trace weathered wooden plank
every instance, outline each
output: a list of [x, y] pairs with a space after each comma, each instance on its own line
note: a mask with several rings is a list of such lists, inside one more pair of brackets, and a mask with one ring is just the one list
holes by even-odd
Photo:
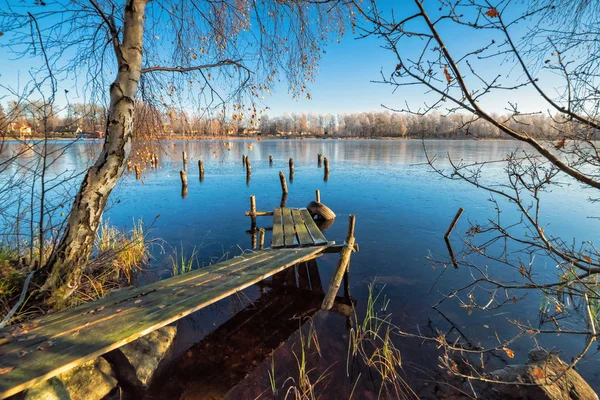
[[300, 211], [306, 226], [313, 239], [315, 244], [324, 244], [328, 242], [320, 230], [315, 223], [313, 219], [307, 209], [301, 209]]
[[43, 342], [47, 345], [26, 353], [11, 353], [7, 355], [0, 353], [0, 369], [9, 370], [0, 380], [0, 398], [6, 398], [49, 378], [121, 346], [245, 288], [297, 263], [313, 259], [321, 253], [325, 246], [295, 249], [268, 250], [271, 254], [261, 262], [255, 264], [251, 260], [244, 262], [245, 268], [238, 267], [234, 272], [208, 273], [214, 276], [201, 282], [188, 281], [159, 289], [146, 297], [141, 297], [130, 303], [113, 317], [108, 319], [99, 314], [100, 323], [82, 325], [78, 331], [59, 336], [52, 340]]
[[299, 209], [295, 208], [296, 209], [292, 209], [292, 215], [294, 222], [294, 224], [298, 239], [299, 243], [302, 246], [311, 245], [315, 244], [305, 224]]
[[294, 228], [294, 224], [290, 208], [282, 208], [283, 227], [284, 235], [285, 247], [292, 247], [297, 245], [298, 241], [296, 237], [296, 232]]
[[[99, 320], [99, 316], [107, 315], [114, 310], [126, 308], [128, 304], [166, 288], [185, 284], [190, 282], [194, 283], [206, 279], [224, 270], [233, 271], [236, 266], [244, 266], [247, 261], [256, 263], [273, 257], [272, 252], [266, 251], [246, 254], [227, 260], [215, 265], [195, 270], [189, 273], [158, 281], [142, 287], [124, 289], [102, 299], [60, 312], [48, 315], [40, 319], [25, 323], [27, 333], [15, 337], [13, 343], [0, 347], [0, 358], [9, 352], [23, 349], [23, 343], [15, 344], [16, 341], [21, 341], [27, 337], [33, 338], [25, 342], [35, 346], [46, 340], [52, 339], [57, 335], [65, 334], [76, 329], [81, 325]], [[22, 324], [0, 330], [0, 336], [11, 336], [15, 330], [23, 330]], [[37, 335], [43, 331], [44, 335]]]
[[274, 211], [273, 222], [272, 244], [271, 247], [273, 248], [284, 247], [284, 235], [282, 221], [282, 209], [277, 207]]

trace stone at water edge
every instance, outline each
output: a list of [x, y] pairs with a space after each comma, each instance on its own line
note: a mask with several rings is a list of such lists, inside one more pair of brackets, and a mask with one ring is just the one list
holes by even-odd
[[[530, 386], [503, 384], [497, 384], [472, 380], [473, 386], [479, 398], [492, 399], [520, 399], [527, 400], [531, 399], [542, 400], [598, 400], [598, 396], [584, 379], [573, 369], [568, 370], [561, 379], [551, 385], [541, 385], [546, 379], [553, 380], [569, 366], [556, 355], [543, 350], [533, 350], [528, 353], [529, 361], [523, 365], [511, 365], [486, 375], [490, 378], [506, 382], [525, 383], [535, 383], [541, 386]], [[463, 389], [471, 392], [470, 386], [466, 383]]]
[[117, 381], [108, 362], [102, 358], [97, 358], [72, 369], [37, 385], [28, 390], [25, 394], [25, 400], [100, 400], [109, 394], [117, 385]]
[[150, 333], [120, 348], [121, 351], [125, 356], [133, 367], [139, 380], [144, 386], [148, 386], [158, 366], [169, 350], [177, 332], [176, 326], [165, 326]]

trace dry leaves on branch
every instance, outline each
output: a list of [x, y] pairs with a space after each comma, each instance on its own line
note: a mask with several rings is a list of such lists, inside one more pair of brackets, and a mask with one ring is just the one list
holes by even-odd
[[514, 352], [510, 349], [506, 347], [505, 347], [502, 349], [510, 359], [514, 358]]
[[495, 8], [491, 8], [485, 12], [485, 16], [486, 15], [491, 18], [498, 18], [500, 15], [499, 11]]
[[448, 83], [451, 83], [453, 78], [452, 77], [449, 72], [447, 66], [445, 66], [444, 69], [444, 74]]

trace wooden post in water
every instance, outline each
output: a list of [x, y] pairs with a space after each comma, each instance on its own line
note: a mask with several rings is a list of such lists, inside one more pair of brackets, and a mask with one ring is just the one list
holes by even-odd
[[288, 190], [286, 180], [284, 175], [282, 171], [279, 171], [279, 174], [281, 186], [282, 192], [283, 194], [287, 194], [288, 192]]
[[182, 186], [181, 193], [183, 198], [185, 198], [187, 195], [188, 187], [187, 176], [185, 170], [181, 170], [180, 173], [181, 182]]
[[242, 163], [245, 168], [247, 164], [247, 156], [243, 154], [242, 155]]
[[247, 184], [249, 183], [251, 176], [252, 171], [251, 164], [248, 158], [246, 156], [246, 163], [245, 161], [246, 171], [246, 176]]
[[180, 176], [182, 185], [182, 187], [187, 187], [188, 183], [187, 180], [187, 176], [185, 170], [181, 170], [180, 172]]
[[335, 273], [332, 279], [327, 293], [323, 301], [322, 306], [322, 310], [330, 310], [334, 303], [336, 296], [348, 267], [355, 242], [354, 234], [355, 222], [355, 216], [350, 214], [349, 219], [348, 233], [345, 244], [340, 253], [339, 259]]
[[321, 199], [320, 194], [320, 190], [318, 189], [316, 189], [316, 202], [318, 203], [322, 202], [319, 200]]
[[152, 156], [155, 170], [156, 169], [158, 169], [158, 155], [155, 153], [152, 154]]
[[273, 164], [273, 156], [271, 155], [269, 155], [269, 166], [272, 166]]
[[186, 151], [182, 151], [183, 167], [185, 171], [187, 168], [187, 156]]
[[445, 239], [447, 239], [453, 230], [464, 210], [462, 207], [460, 207], [452, 221], [446, 232], [444, 236]]
[[286, 206], [287, 201], [288, 193], [282, 193], [281, 199], [280, 202], [280, 207], [283, 208]]
[[325, 156], [324, 161], [324, 181], [326, 182], [328, 181], [329, 173], [329, 162], [327, 158]]
[[251, 230], [255, 230], [256, 226], [256, 200], [254, 195], [250, 195], [250, 202]]
[[289, 175], [290, 183], [293, 183], [294, 175], [294, 162], [292, 157], [290, 157], [289, 162]]
[[262, 227], [259, 231], [259, 250], [263, 250], [264, 248], [265, 233], [265, 229], [263, 228]]
[[199, 175], [199, 179], [201, 183], [204, 179], [204, 165], [202, 160], [198, 160]]
[[318, 155], [318, 168], [321, 168], [323, 159], [323, 156], [320, 152]]
[[140, 169], [139, 164], [137, 164], [136, 162], [135, 167], [136, 180], [139, 180], [141, 177], [141, 173]]

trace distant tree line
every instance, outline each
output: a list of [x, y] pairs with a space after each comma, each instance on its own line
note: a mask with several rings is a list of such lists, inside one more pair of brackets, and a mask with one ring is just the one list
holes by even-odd
[[[474, 119], [463, 113], [453, 113], [449, 115], [434, 112], [423, 115], [385, 111], [378, 111], [339, 114], [285, 113], [279, 116], [271, 117], [265, 114], [258, 121], [258, 125], [253, 126], [242, 118], [220, 115], [191, 113], [173, 108], [161, 110], [139, 101], [135, 109], [136, 114], [134, 136], [145, 139], [160, 136], [179, 135], [189, 137], [200, 137], [244, 134], [281, 135], [301, 136], [305, 135], [368, 138], [390, 137], [395, 138], [506, 138], [498, 128], [481, 119]], [[51, 117], [46, 117], [49, 130], [58, 134], [101, 131], [106, 123], [106, 108], [96, 104], [69, 104], [60, 114], [45, 110], [43, 102], [34, 101], [22, 104], [9, 101], [5, 112], [0, 104], [0, 129], [3, 125], [10, 133], [12, 126], [29, 126], [34, 134], [44, 115]], [[529, 114], [505, 116], [497, 114], [495, 118], [506, 121], [507, 125], [516, 130], [525, 132], [534, 137], [542, 137], [552, 139], [561, 138], [561, 133], [555, 130], [553, 122], [559, 117], [542, 114]]]
[[[260, 130], [263, 134], [326, 135], [342, 137], [376, 138], [380, 137], [409, 138], [444, 138], [467, 137], [471, 136], [477, 138], [507, 138], [499, 129], [484, 121], [461, 113], [446, 115], [439, 113], [430, 113], [423, 115], [385, 111], [373, 112], [347, 113], [335, 115], [329, 114], [285, 114], [275, 117], [263, 116], [260, 121]], [[554, 129], [552, 121], [556, 117], [540, 114], [530, 114], [524, 115], [507, 117], [496, 115], [499, 120], [506, 120], [508, 125], [517, 130], [527, 132], [530, 136], [553, 138], [560, 136], [559, 132]]]

